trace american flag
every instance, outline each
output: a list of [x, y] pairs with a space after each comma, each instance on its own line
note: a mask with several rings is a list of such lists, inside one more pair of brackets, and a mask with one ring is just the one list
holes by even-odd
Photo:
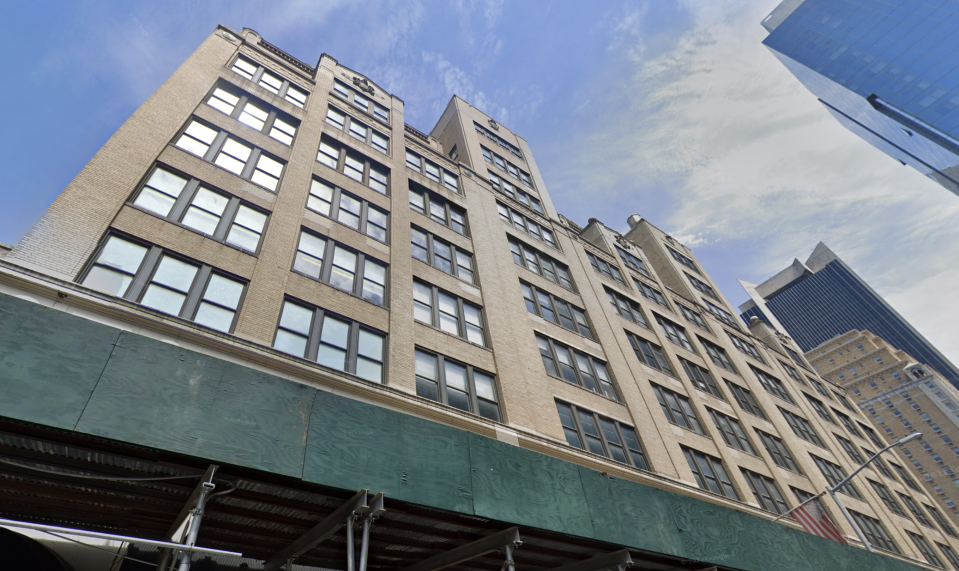
[[801, 507], [794, 510], [793, 514], [805, 530], [809, 533], [845, 544], [847, 543], [839, 529], [833, 523], [829, 518], [817, 499], [810, 502]]

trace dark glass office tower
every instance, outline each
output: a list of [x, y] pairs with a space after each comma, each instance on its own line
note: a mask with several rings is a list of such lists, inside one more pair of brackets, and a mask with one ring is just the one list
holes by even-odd
[[820, 242], [804, 265], [796, 259], [792, 265], [759, 285], [739, 280], [752, 299], [740, 306], [741, 316], [748, 323], [751, 317], [756, 316], [791, 336], [805, 352], [832, 338], [853, 330], [867, 330], [880, 337], [896, 348], [906, 352], [937, 371], [954, 385], [959, 387], [959, 370], [824, 244]]
[[915, 168], [959, 195], [959, 30], [959, 3], [921, 0], [785, 0], [761, 23], [770, 33], [763, 42], [844, 126], [892, 157]]

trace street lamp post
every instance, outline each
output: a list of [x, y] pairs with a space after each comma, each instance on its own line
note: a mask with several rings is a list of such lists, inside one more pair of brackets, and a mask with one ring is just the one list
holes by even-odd
[[827, 488], [826, 491], [810, 498], [792, 510], [773, 520], [777, 521], [797, 509], [821, 496], [824, 493], [828, 493], [836, 503], [840, 510], [856, 533], [861, 542], [868, 551], [873, 552], [874, 550], [857, 524], [840, 501], [835, 492], [841, 488], [846, 484], [856, 475], [877, 459], [880, 455], [894, 447], [902, 445], [906, 443], [922, 437], [922, 433], [914, 432], [913, 433], [883, 448], [876, 453], [845, 478], [839, 482], [834, 486]]

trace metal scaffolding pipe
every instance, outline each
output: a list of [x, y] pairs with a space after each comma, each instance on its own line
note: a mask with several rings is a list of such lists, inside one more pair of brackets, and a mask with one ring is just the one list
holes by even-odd
[[69, 528], [4, 519], [0, 519], [0, 526], [27, 529], [79, 536], [138, 544], [149, 545], [176, 550], [236, 557], [242, 557], [243, 553], [193, 546], [186, 546], [182, 544], [134, 537]]

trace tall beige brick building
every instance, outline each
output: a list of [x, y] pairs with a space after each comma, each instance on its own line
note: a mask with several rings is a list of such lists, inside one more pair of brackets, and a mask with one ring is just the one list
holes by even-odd
[[[220, 26], [121, 127], [53, 203], [42, 219], [0, 262], [1, 293], [287, 380], [291, 390], [308, 387], [497, 441], [626, 481], [769, 521], [845, 476], [883, 444], [841, 385], [817, 375], [796, 346], [759, 323], [745, 328], [692, 251], [640, 216], [631, 216], [624, 234], [592, 218], [582, 227], [557, 212], [527, 141], [455, 95], [428, 135], [404, 123], [404, 102], [371, 79], [323, 54], [315, 68], [292, 57], [247, 29], [239, 33]], [[885, 495], [906, 493], [920, 505], [934, 505], [926, 491], [904, 488], [898, 477], [877, 466], [866, 470], [839, 495], [873, 546], [910, 563], [959, 568], [959, 544], [950, 525], [925, 526], [895, 514]], [[754, 568], [730, 562], [749, 540], [738, 541], [724, 551], [696, 557], [724, 568]], [[4, 512], [8, 518], [55, 520], [55, 509], [24, 506]], [[226, 537], [227, 522], [210, 517], [202, 524], [218, 545], [240, 549]], [[672, 533], [669, 508], [644, 513], [662, 533]], [[263, 419], [240, 412], [222, 417], [232, 426], [257, 427]], [[826, 509], [851, 543], [858, 541], [851, 525], [827, 502]], [[174, 450], [202, 457], [203, 438], [192, 438]], [[346, 432], [350, 439], [374, 434], [361, 423]], [[247, 556], [266, 559], [270, 552], [253, 541]], [[383, 453], [342, 449], [375, 463]], [[252, 439], [247, 446], [265, 458], [271, 454]], [[722, 530], [727, 526], [699, 518], [695, 524]], [[689, 568], [689, 557], [671, 561], [672, 568]], [[172, 410], [189, 410], [191, 399], [184, 397]], [[150, 424], [136, 415], [115, 422]], [[374, 549], [371, 566], [386, 556]], [[335, 477], [320, 484], [343, 487]]]
[[933, 369], [918, 362], [906, 353], [893, 347], [884, 340], [868, 331], [851, 331], [826, 342], [807, 353], [806, 357], [823, 377], [843, 386], [851, 392], [856, 403], [877, 428], [884, 440], [891, 442], [915, 431], [923, 432], [924, 439], [901, 449], [912, 477], [902, 481], [915, 491], [920, 484], [931, 498], [937, 499], [952, 525], [956, 524], [959, 477], [955, 473], [959, 449], [959, 392]]

